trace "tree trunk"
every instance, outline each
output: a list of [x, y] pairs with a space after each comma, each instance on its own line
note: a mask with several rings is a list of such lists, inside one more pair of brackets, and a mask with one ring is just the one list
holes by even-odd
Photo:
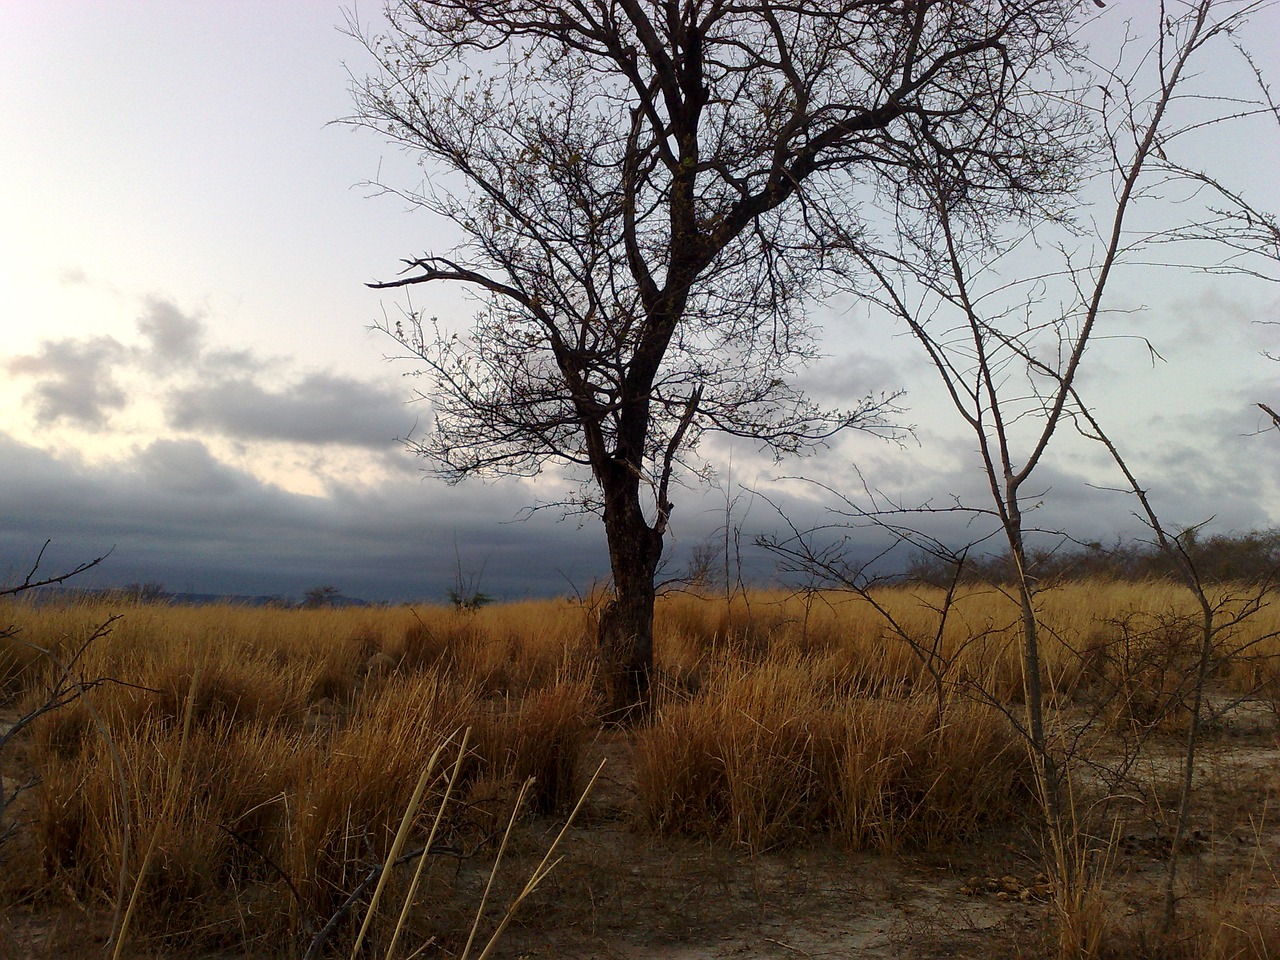
[[598, 635], [602, 685], [606, 699], [606, 718], [615, 722], [630, 722], [643, 718], [649, 710], [651, 676], [653, 668], [653, 629], [655, 594], [654, 580], [663, 545], [662, 536], [645, 521], [637, 498], [631, 504], [615, 502], [606, 508], [604, 516], [615, 592], [601, 614]]

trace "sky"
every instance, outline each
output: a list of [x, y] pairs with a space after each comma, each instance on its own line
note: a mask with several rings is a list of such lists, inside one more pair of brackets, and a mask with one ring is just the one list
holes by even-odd
[[[525, 508], [556, 497], [556, 478], [449, 486], [429, 476], [401, 442], [426, 422], [404, 364], [386, 360], [395, 345], [370, 327], [399, 312], [403, 298], [365, 286], [395, 274], [401, 259], [446, 243], [444, 225], [367, 185], [374, 180], [414, 187], [424, 175], [416, 163], [369, 132], [335, 122], [351, 113], [350, 78], [368, 70], [363, 50], [343, 29], [344, 7], [326, 2], [9, 0], [0, 8], [0, 387], [0, 583], [21, 580], [48, 539], [45, 574], [110, 551], [107, 561], [77, 581], [86, 587], [156, 581], [175, 591], [294, 596], [321, 584], [370, 600], [442, 599], [458, 574], [503, 598], [582, 591], [608, 574], [599, 520]], [[1280, 441], [1254, 403], [1280, 404], [1280, 368], [1262, 355], [1279, 349], [1280, 288], [1239, 278], [1136, 269], [1117, 285], [1103, 336], [1089, 353], [1083, 386], [1174, 527], [1212, 519], [1213, 530], [1238, 531], [1280, 524]], [[752, 577], [769, 578], [773, 560], [750, 549], [753, 537], [829, 519], [826, 487], [862, 498], [866, 489], [907, 504], [984, 498], [973, 450], [912, 342], [853, 299], [821, 305], [825, 358], [802, 376], [819, 399], [906, 388], [904, 422], [915, 429], [901, 445], [851, 434], [814, 457], [775, 464], [749, 447], [710, 443], [718, 485], [679, 490], [671, 550], [673, 574], [696, 544], [718, 537], [729, 508]], [[1140, 533], [1129, 499], [1099, 488], [1117, 485], [1100, 451], [1066, 437], [1041, 474], [1044, 525], [1101, 540]], [[1215, 143], [1226, 165], [1266, 208], [1280, 208], [1274, 178], [1280, 145], [1275, 124]], [[455, 291], [416, 290], [415, 306], [461, 325], [472, 308]], [[1257, 33], [1270, 62], [1280, 62], [1280, 21], [1272, 13]]]

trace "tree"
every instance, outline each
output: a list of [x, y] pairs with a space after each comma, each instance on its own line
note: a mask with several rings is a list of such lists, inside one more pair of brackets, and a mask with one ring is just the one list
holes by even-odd
[[575, 505], [601, 514], [608, 541], [614, 592], [600, 619], [601, 669], [617, 711], [648, 701], [655, 576], [671, 519], [671, 484], [701, 468], [697, 442], [709, 431], [750, 439], [779, 455], [803, 451], [845, 428], [887, 429], [896, 396], [867, 395], [845, 410], [821, 410], [792, 384], [790, 374], [816, 354], [808, 310], [830, 292], [829, 278], [854, 275], [878, 249], [870, 209], [891, 209], [894, 230], [923, 235], [937, 229], [930, 199], [938, 178], [946, 180], [954, 213], [976, 227], [1027, 213], [1054, 216], [1090, 146], [1082, 112], [1062, 90], [1073, 82], [1075, 1], [850, 0], [822, 4], [742, 3], [735, 0], [440, 0], [391, 4], [385, 30], [368, 32], [351, 22], [379, 69], [356, 85], [353, 123], [373, 128], [421, 158], [428, 176], [422, 189], [390, 191], [452, 223], [461, 239], [453, 249], [406, 259], [404, 274], [375, 288], [457, 282], [476, 295], [480, 311], [466, 334], [408, 309], [406, 321], [385, 325], [427, 375], [434, 419], [430, 435], [415, 445], [444, 477], [531, 475], [558, 464], [584, 482]]
[[163, 602], [168, 595], [162, 582], [131, 582], [122, 587], [119, 592], [121, 596], [139, 604], [151, 604]]
[[[1216, 52], [1222, 64], [1248, 17], [1265, 5], [1245, 0], [1199, 0], [1154, 8], [1154, 35], [1140, 55], [1101, 75], [1095, 110], [1109, 162], [1099, 166], [1112, 194], [1096, 220], [1072, 224], [1070, 242], [1051, 233], [1062, 224], [1048, 219], [976, 255], [984, 236], [971, 237], [972, 226], [954, 212], [951, 178], [941, 169], [926, 189], [939, 230], [925, 239], [904, 235], [891, 270], [866, 257], [864, 264], [881, 286], [874, 296], [884, 310], [909, 328], [937, 373], [955, 409], [975, 438], [991, 499], [985, 512], [996, 520], [1008, 550], [1022, 612], [1028, 736], [1040, 768], [1040, 786], [1052, 825], [1063, 817], [1062, 773], [1050, 750], [1045, 725], [1037, 605], [1038, 581], [1027, 539], [1034, 530], [1029, 515], [1043, 495], [1037, 473], [1064, 422], [1107, 450], [1141, 505], [1138, 513], [1155, 535], [1160, 548], [1208, 608], [1194, 561], [1181, 546], [1171, 544], [1146, 495], [1078, 392], [1083, 361], [1105, 315], [1113, 279], [1125, 266], [1158, 263], [1183, 269], [1261, 276], [1274, 245], [1274, 230], [1260, 230], [1249, 215], [1260, 216], [1210, 175], [1176, 158], [1195, 138], [1233, 121], [1276, 114], [1273, 102], [1240, 93], [1216, 96], [1197, 88], [1197, 68]], [[1002, 261], [1015, 261], [1018, 248], [1049, 244], [1063, 256], [1060, 264], [1029, 275], [1009, 276]], [[1234, 205], [1228, 213], [1214, 207], [1214, 197], [1193, 204], [1177, 197], [1176, 187], [1190, 183], [1199, 189], [1211, 185]]]
[[338, 605], [342, 597], [341, 590], [331, 585], [323, 585], [308, 589], [305, 593], [302, 605], [303, 609], [321, 609]]
[[1266, 404], [1260, 402], [1256, 405], [1268, 415], [1277, 429], [1280, 429], [1280, 414]]
[[[1041, 577], [1048, 572], [1034, 548], [1034, 511], [1045, 497], [1044, 473], [1049, 454], [1069, 441], [1071, 430], [1104, 450], [1135, 502], [1134, 514], [1150, 529], [1155, 557], [1188, 589], [1198, 608], [1192, 632], [1195, 660], [1182, 680], [1190, 714], [1173, 828], [1173, 853], [1165, 883], [1164, 927], [1174, 922], [1177, 851], [1188, 820], [1197, 747], [1208, 682], [1226, 658], [1222, 641], [1261, 607], [1277, 572], [1259, 568], [1252, 587], [1225, 600], [1207, 590], [1216, 560], [1192, 525], [1175, 534], [1162, 521], [1149, 495], [1081, 392], [1086, 353], [1103, 335], [1118, 278], [1127, 267], [1162, 267], [1275, 281], [1278, 244], [1277, 220], [1187, 158], [1219, 156], [1231, 123], [1280, 119], [1280, 112], [1245, 45], [1247, 19], [1271, 5], [1250, 0], [1196, 0], [1150, 5], [1151, 30], [1145, 35], [1128, 23], [1115, 68], [1100, 71], [1088, 97], [1101, 143], [1094, 193], [1111, 192], [1072, 220], [1048, 217], [1015, 224], [976, 222], [957, 203], [954, 178], [944, 165], [920, 171], [935, 230], [921, 233], [901, 231], [894, 251], [862, 256], [862, 267], [876, 282], [864, 295], [912, 333], [976, 446], [988, 504], [906, 507], [875, 498], [868, 509], [843, 496], [840, 513], [876, 525], [939, 561], [949, 575], [947, 598], [938, 609], [940, 637], [954, 588], [978, 547], [999, 538], [1006, 552], [984, 571], [1019, 603], [1024, 687], [1021, 717], [1002, 707], [1030, 747], [1051, 850], [1064, 955], [1089, 955], [1098, 913], [1080, 909], [1092, 883], [1089, 842], [1074, 801], [1071, 763], [1084, 729], [1073, 716], [1070, 735], [1058, 736], [1048, 723], [1051, 675], [1042, 656]], [[842, 544], [827, 545], [831, 530], [793, 530], [786, 540], [766, 543], [795, 567], [825, 576], [875, 602], [867, 563], [847, 563]], [[924, 514], [969, 514], [973, 540], [957, 551], [916, 525]], [[949, 665], [933, 646], [906, 631], [885, 611], [885, 618], [935, 679], [941, 700]], [[1234, 52], [1257, 78], [1257, 90], [1215, 91], [1204, 79], [1229, 67]], [[979, 687], [975, 693], [999, 707], [999, 699]]]

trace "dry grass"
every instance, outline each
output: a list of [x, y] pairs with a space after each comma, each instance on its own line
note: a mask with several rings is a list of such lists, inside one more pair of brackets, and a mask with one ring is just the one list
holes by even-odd
[[[124, 890], [139, 886], [133, 929], [143, 937], [173, 944], [305, 943], [387, 852], [400, 815], [430, 752], [465, 725], [478, 731], [458, 789], [469, 798], [447, 823], [451, 850], [483, 851], [526, 776], [537, 777], [531, 805], [540, 813], [554, 814], [570, 806], [582, 784], [578, 764], [596, 724], [589, 675], [569, 669], [560, 625], [506, 622], [493, 645], [466, 645], [466, 632], [484, 629], [444, 611], [322, 611], [141, 607], [129, 609], [110, 634], [87, 651], [78, 666], [83, 676], [119, 679], [93, 687], [83, 700], [44, 718], [31, 735], [30, 760], [41, 781], [34, 829], [43, 876], [87, 902], [112, 902]], [[109, 611], [89, 606], [14, 608], [27, 639], [66, 655]], [[405, 649], [426, 623], [458, 646], [447, 664], [413, 660]], [[26, 669], [19, 700], [38, 701], [45, 671]], [[111, 747], [121, 759], [127, 801], [123, 797]], [[392, 659], [391, 669], [368, 666], [380, 653]], [[189, 710], [191, 728], [183, 738], [183, 717]], [[434, 929], [419, 934], [446, 937], [451, 932]], [[154, 847], [144, 872], [144, 850]]]
[[[843, 676], [866, 691], [911, 689], [930, 685], [921, 653], [934, 653], [951, 683], [978, 686], [1005, 702], [1018, 703], [1022, 690], [1020, 621], [1017, 599], [992, 587], [961, 587], [940, 627], [944, 590], [929, 587], [885, 588], [873, 592], [874, 599], [895, 619], [895, 630], [862, 599], [844, 594], [801, 595], [779, 592], [758, 592], [732, 601], [681, 594], [666, 598], [657, 611], [655, 644], [660, 665], [688, 686], [724, 661], [758, 663], [781, 657], [803, 656], [833, 676]], [[1049, 697], [1064, 701], [1091, 687], [1131, 691], [1135, 716], [1151, 708], [1136, 693], [1155, 684], [1166, 689], [1184, 672], [1195, 645], [1200, 612], [1184, 588], [1165, 582], [1138, 583], [1080, 582], [1045, 590], [1038, 597], [1043, 677]], [[1216, 654], [1222, 661], [1218, 674], [1226, 689], [1240, 694], [1280, 692], [1280, 605], [1265, 603], [1257, 614], [1220, 638]], [[1224, 587], [1210, 594], [1225, 618], [1243, 608], [1251, 591]]]
[[[591, 613], [581, 605], [553, 601], [495, 606], [468, 614], [441, 607], [299, 611], [248, 608], [7, 604], [0, 612], [31, 643], [70, 658], [110, 613], [123, 613], [108, 635], [85, 649], [75, 668], [83, 679], [108, 678], [83, 700], [42, 719], [25, 744], [24, 760], [42, 779], [31, 813], [31, 844], [3, 883], [10, 902], [68, 890], [81, 904], [112, 904], [139, 886], [133, 935], [151, 943], [297, 953], [388, 853], [407, 801], [432, 751], [464, 726], [474, 731], [441, 837], [448, 850], [484, 858], [496, 845], [521, 782], [535, 779], [526, 804], [531, 814], [562, 815], [575, 799], [597, 727]], [[1022, 687], [1016, 603], [996, 589], [962, 590], [942, 623], [940, 590], [884, 590], [875, 596], [894, 624], [847, 596], [757, 592], [733, 602], [685, 595], [664, 597], [657, 612], [658, 707], [651, 725], [633, 735], [638, 822], [659, 833], [717, 839], [758, 851], [820, 839], [883, 852], [963, 841], [990, 820], [1008, 820], [1028, 809], [1030, 775], [1024, 751], [1006, 716], [973, 696], [980, 689], [1017, 714]], [[1105, 703], [1112, 725], [1177, 725], [1177, 700], [1190, 656], [1185, 625], [1197, 611], [1170, 585], [1079, 584], [1042, 593], [1045, 683], [1055, 704]], [[1251, 642], [1280, 628], [1280, 615], [1270, 606], [1221, 640], [1217, 684], [1231, 694], [1280, 694], [1280, 642]], [[1196, 911], [1195, 957], [1268, 956], [1276, 931], [1243, 915], [1227, 899]], [[411, 930], [414, 942], [456, 951], [470, 919], [448, 882], [425, 884]], [[39, 703], [54, 668], [27, 645], [0, 640], [0, 694], [17, 710]], [[411, 831], [424, 835], [444, 784], [434, 779]], [[357, 921], [348, 918], [333, 942], [351, 944]]]
[[1090, 955], [1101, 960], [1273, 960], [1280, 955], [1280, 918], [1274, 898], [1275, 882], [1271, 877], [1271, 895], [1229, 884], [1209, 891], [1186, 907], [1174, 929], [1168, 932], [1159, 931], [1148, 917], [1139, 916], [1109, 923], [1105, 931], [1105, 938]]
[[1026, 800], [1030, 779], [1026, 755], [1002, 716], [990, 708], [967, 702], [938, 703], [921, 695], [861, 696], [814, 672], [814, 662], [800, 659], [739, 670], [722, 668], [693, 701], [669, 703], [636, 739], [636, 787], [646, 820], [657, 829], [687, 834], [718, 836], [762, 850], [781, 842], [831, 834], [852, 848], [891, 851], [906, 845], [962, 840], [987, 818], [1008, 816]]

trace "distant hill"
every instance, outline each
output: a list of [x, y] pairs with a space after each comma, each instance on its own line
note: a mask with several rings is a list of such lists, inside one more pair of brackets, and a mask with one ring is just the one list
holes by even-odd
[[[276, 595], [238, 595], [150, 590], [142, 592], [125, 588], [99, 588], [93, 589], [50, 586], [34, 588], [19, 595], [28, 602], [41, 603], [65, 603], [81, 601], [162, 604], [180, 606], [195, 606], [225, 604], [254, 607], [275, 607], [294, 609], [303, 607], [304, 601], [298, 598]], [[327, 597], [324, 605], [331, 608], [372, 606], [372, 602], [359, 598], [336, 595]]]

